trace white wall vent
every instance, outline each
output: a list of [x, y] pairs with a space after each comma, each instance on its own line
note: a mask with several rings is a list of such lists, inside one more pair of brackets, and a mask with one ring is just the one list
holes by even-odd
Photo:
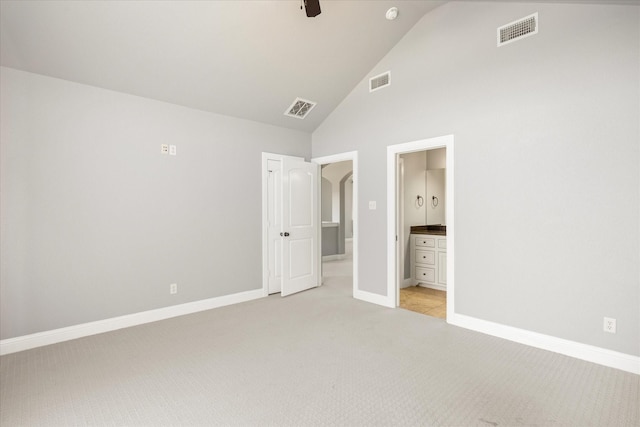
[[499, 47], [504, 45], [527, 37], [538, 33], [538, 13], [535, 13], [526, 17], [505, 25], [497, 29], [497, 46]]
[[316, 103], [311, 101], [305, 100], [300, 98], [296, 98], [289, 108], [283, 113], [287, 116], [294, 117], [300, 119], [304, 119], [308, 114], [316, 105]]
[[369, 92], [373, 92], [377, 90], [381, 89], [390, 85], [390, 70], [384, 73], [370, 78], [369, 83]]

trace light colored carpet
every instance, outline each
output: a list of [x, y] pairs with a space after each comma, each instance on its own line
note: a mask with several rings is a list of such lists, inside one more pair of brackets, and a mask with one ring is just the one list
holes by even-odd
[[400, 309], [389, 309], [352, 299], [349, 277], [330, 276], [322, 287], [285, 298], [277, 296], [3, 356], [0, 360], [0, 422], [1, 426], [141, 425], [153, 426], [170, 425], [307, 426], [322, 425], [359, 426], [393, 425], [438, 426], [639, 426], [640, 376], [619, 371], [450, 326], [441, 320]]

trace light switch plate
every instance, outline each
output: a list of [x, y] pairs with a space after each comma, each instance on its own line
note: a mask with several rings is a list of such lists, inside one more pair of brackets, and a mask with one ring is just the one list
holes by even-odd
[[169, 148], [168, 144], [162, 144], [161, 147], [161, 153], [163, 154], [167, 154], [169, 152]]

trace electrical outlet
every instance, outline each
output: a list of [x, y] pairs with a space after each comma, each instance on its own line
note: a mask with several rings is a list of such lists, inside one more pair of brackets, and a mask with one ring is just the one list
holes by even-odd
[[168, 154], [169, 152], [169, 145], [167, 144], [162, 144], [161, 147], [161, 153], [164, 154]]
[[603, 330], [606, 332], [615, 334], [616, 332], [616, 320], [617, 319], [604, 317]]
[[177, 154], [177, 149], [176, 145], [170, 145], [169, 148], [169, 155], [174, 156]]
[[174, 284], [170, 284], [170, 294], [177, 294], [177, 283], [172, 283]]

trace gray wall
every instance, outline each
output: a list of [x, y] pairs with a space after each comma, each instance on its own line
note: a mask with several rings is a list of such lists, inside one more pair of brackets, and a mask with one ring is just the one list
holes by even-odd
[[[1, 262], [0, 335], [2, 339], [183, 303], [261, 288], [261, 151], [308, 157], [310, 153], [310, 135], [299, 132], [213, 114], [10, 69], [1, 68]], [[177, 145], [177, 156], [160, 155], [161, 143]], [[179, 283], [178, 295], [169, 295], [169, 283]]]
[[331, 181], [323, 177], [322, 176], [321, 185], [321, 220], [332, 222], [332, 210], [333, 190]]
[[[639, 199], [640, 195], [640, 8], [633, 6], [454, 2], [438, 8], [423, 18], [365, 78], [313, 134], [312, 153], [316, 157], [354, 150], [359, 152], [360, 289], [384, 295], [386, 291], [386, 146], [448, 134], [455, 134], [455, 300], [457, 313], [635, 355], [640, 355]], [[534, 36], [497, 49], [495, 28], [538, 11], [541, 31]], [[367, 92], [368, 77], [388, 70], [392, 72], [392, 86], [373, 93]], [[619, 332], [614, 335], [602, 332], [603, 316], [617, 318]], [[378, 210], [367, 210], [369, 200], [377, 200]]]

